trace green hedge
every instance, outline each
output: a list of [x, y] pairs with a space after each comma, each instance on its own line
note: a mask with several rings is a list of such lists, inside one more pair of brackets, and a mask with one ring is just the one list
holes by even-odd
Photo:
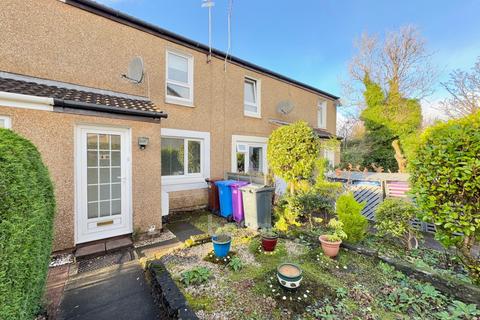
[[435, 125], [424, 132], [414, 158], [410, 164], [412, 191], [421, 210], [421, 217], [424, 221], [433, 222], [437, 228], [436, 236], [444, 245], [449, 246], [455, 244], [459, 250], [460, 255], [475, 281], [480, 282], [480, 262], [472, 252], [472, 248], [480, 242], [480, 112], [468, 117]]
[[52, 243], [53, 223], [55, 208], [55, 201], [52, 183], [47, 169], [42, 162], [40, 154], [32, 143], [9, 130], [0, 129], [0, 319], [26, 319], [31, 320], [38, 311], [43, 295]]

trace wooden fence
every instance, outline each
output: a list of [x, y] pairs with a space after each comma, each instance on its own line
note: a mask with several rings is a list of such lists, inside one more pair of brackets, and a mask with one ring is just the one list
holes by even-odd
[[[388, 173], [366, 173], [357, 172], [353, 173], [343, 173], [340, 175], [331, 174], [328, 176], [331, 180], [343, 182], [348, 190], [352, 191], [357, 202], [366, 202], [366, 205], [362, 213], [369, 221], [375, 221], [375, 213], [377, 206], [387, 198], [409, 198], [408, 193], [410, 189], [408, 181], [408, 174]], [[424, 232], [435, 233], [435, 225], [416, 219], [412, 221], [412, 225]]]

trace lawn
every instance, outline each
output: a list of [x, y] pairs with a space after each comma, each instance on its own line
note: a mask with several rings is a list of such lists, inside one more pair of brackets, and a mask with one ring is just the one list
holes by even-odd
[[[480, 315], [476, 306], [457, 301], [441, 293], [428, 283], [417, 281], [396, 270], [389, 265], [367, 256], [343, 249], [335, 260], [325, 256], [315, 238], [298, 234], [292, 239], [280, 239], [274, 253], [266, 253], [261, 249], [260, 237], [251, 231], [236, 228], [234, 224], [228, 224], [222, 219], [206, 213], [189, 216], [189, 221], [204, 232], [218, 228], [233, 235], [232, 256], [238, 257], [242, 265], [240, 270], [234, 271], [231, 265], [206, 261], [211, 259], [212, 244], [208, 243], [180, 250], [163, 257], [163, 261], [185, 295], [190, 305], [201, 319], [398, 319], [478, 319]], [[302, 268], [304, 277], [300, 289], [288, 290], [280, 286], [276, 277], [276, 266], [283, 262], [294, 262]], [[208, 270], [208, 280], [202, 283], [186, 285], [182, 280], [182, 273], [200, 268]]]

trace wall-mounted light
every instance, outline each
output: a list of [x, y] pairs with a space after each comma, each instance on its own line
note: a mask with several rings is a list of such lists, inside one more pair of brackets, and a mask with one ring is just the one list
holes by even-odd
[[148, 144], [149, 142], [149, 138], [147, 137], [139, 137], [138, 140], [138, 144], [141, 150], [144, 150]]

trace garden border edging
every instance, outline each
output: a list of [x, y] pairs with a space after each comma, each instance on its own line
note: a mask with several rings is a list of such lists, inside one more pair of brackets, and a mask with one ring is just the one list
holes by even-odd
[[184, 296], [178, 287], [163, 263], [158, 260], [156, 260], [149, 263], [148, 270], [151, 276], [152, 294], [156, 303], [162, 308], [163, 308], [168, 318], [174, 320], [178, 319], [181, 320], [198, 320], [198, 318], [188, 305]]
[[441, 277], [441, 275], [435, 273], [429, 272], [415, 268], [408, 264], [385, 256], [379, 255], [376, 251], [351, 244], [345, 243], [341, 243], [343, 248], [354, 251], [358, 253], [376, 258], [394, 267], [398, 270], [419, 280], [426, 281], [432, 284], [435, 288], [456, 298], [465, 302], [472, 303], [480, 306], [480, 289], [470, 284], [446, 280]]

